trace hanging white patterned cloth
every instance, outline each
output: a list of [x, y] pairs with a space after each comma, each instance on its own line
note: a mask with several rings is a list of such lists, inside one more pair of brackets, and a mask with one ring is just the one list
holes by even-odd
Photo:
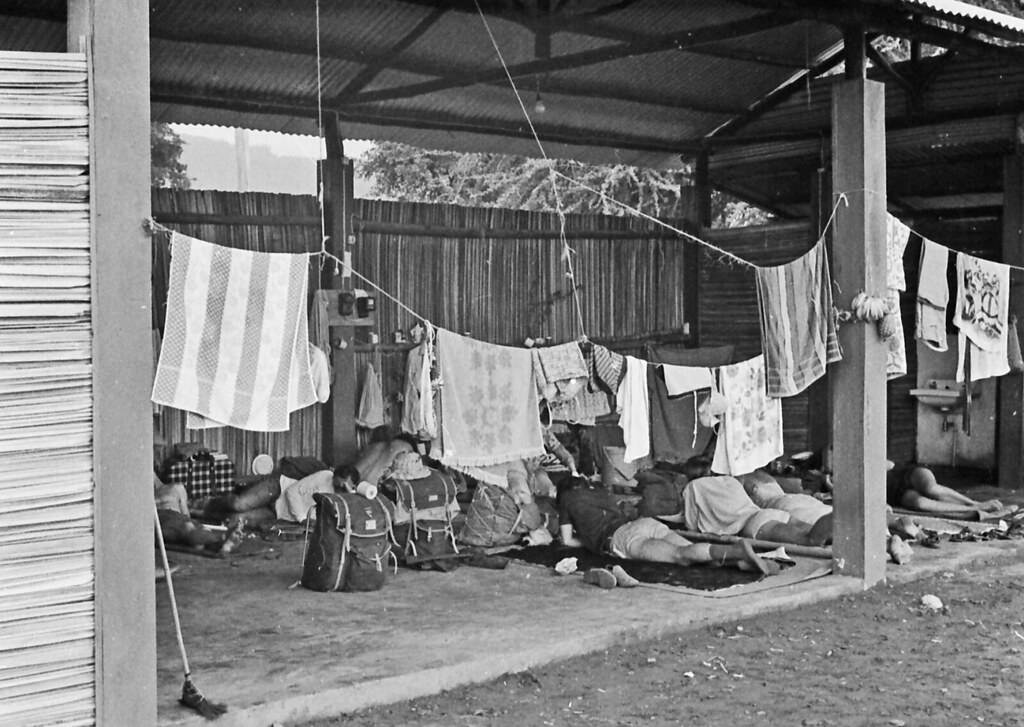
[[783, 454], [783, 428], [781, 399], [768, 396], [766, 390], [764, 356], [759, 356], [734, 364], [719, 367], [719, 386], [721, 393], [728, 401], [728, 407], [722, 417], [711, 470], [719, 474], [741, 475], [751, 472]]
[[903, 257], [911, 232], [910, 228], [893, 215], [887, 214], [886, 248], [887, 252], [887, 287], [886, 300], [888, 307], [888, 320], [891, 324], [890, 334], [885, 340], [887, 347], [887, 363], [886, 367], [887, 379], [894, 379], [907, 373], [906, 350], [899, 293], [907, 288], [903, 261]]
[[1004, 375], [1009, 372], [1008, 347], [1010, 268], [1004, 264], [989, 261], [959, 252], [956, 260], [957, 280], [957, 298], [954, 322], [959, 329], [957, 382], [965, 379], [965, 356], [970, 356], [970, 381]]

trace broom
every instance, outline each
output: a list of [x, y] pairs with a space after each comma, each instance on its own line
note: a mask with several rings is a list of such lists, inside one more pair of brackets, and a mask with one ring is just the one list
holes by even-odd
[[154, 501], [154, 513], [158, 544], [164, 569], [176, 635], [184, 670], [184, 681], [180, 703], [184, 706], [194, 710], [207, 719], [216, 719], [227, 711], [227, 706], [221, 703], [210, 702], [198, 689], [191, 680], [191, 672], [184, 644], [169, 564], [158, 514]]

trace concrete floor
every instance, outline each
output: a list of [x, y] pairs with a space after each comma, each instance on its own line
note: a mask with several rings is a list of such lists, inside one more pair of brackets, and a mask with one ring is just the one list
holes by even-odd
[[[334, 715], [376, 704], [397, 702], [629, 642], [778, 610], [798, 608], [862, 590], [859, 580], [834, 576], [730, 598], [707, 598], [645, 588], [604, 590], [584, 584], [580, 577], [560, 577], [538, 567], [512, 565], [502, 572], [463, 567], [450, 574], [402, 570], [379, 592], [364, 594], [321, 594], [289, 586], [299, 578], [302, 543], [279, 544], [273, 554], [222, 561], [172, 553], [181, 568], [173, 577], [194, 682], [210, 700], [227, 702], [231, 710], [216, 722], [221, 727], [275, 725]], [[157, 582], [159, 725], [196, 727], [210, 723], [176, 704], [183, 678], [164, 583]], [[915, 549], [915, 560], [910, 565], [889, 567], [890, 580], [906, 580], [972, 563], [1024, 555], [1024, 540], [981, 543], [944, 543], [940, 550]]]

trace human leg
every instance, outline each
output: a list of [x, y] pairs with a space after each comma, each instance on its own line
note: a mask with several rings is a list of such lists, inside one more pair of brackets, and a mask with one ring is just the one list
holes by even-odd
[[778, 564], [760, 559], [746, 542], [723, 545], [707, 543], [693, 543], [654, 518], [641, 518], [624, 525], [615, 531], [610, 541], [612, 553], [622, 558], [687, 565], [701, 564], [730, 565], [741, 568], [744, 563], [748, 569], [757, 570], [763, 573], [778, 572]]
[[802, 521], [796, 520], [790, 520], [789, 522], [769, 521], [759, 528], [754, 535], [755, 539], [784, 543], [790, 543], [800, 545], [811, 545], [811, 534], [813, 526]]
[[199, 526], [187, 516], [179, 512], [166, 509], [158, 509], [158, 515], [165, 544], [180, 544], [197, 547], [221, 542], [221, 537], [217, 534]]
[[937, 482], [933, 472], [925, 467], [915, 467], [907, 475], [907, 481], [910, 486], [908, 492], [904, 494], [904, 501], [909, 493], [915, 492], [924, 497], [937, 502], [957, 505], [956, 509], [977, 509], [984, 512], [1001, 509], [1002, 503], [998, 500], [977, 501]]

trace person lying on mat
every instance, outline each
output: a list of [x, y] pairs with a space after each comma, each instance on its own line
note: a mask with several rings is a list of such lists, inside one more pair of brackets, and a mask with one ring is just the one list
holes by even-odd
[[719, 535], [734, 535], [773, 542], [820, 546], [831, 540], [832, 516], [801, 510], [801, 517], [817, 517], [813, 523], [802, 520], [781, 509], [759, 507], [750, 497], [739, 480], [732, 476], [711, 474], [710, 461], [705, 457], [693, 457], [684, 464], [684, 471], [691, 478], [683, 490], [683, 508], [680, 519], [690, 531]]
[[[822, 544], [831, 543], [831, 524], [834, 508], [809, 494], [786, 492], [774, 476], [763, 470], [757, 470], [737, 478], [754, 504], [762, 508], [788, 511], [792, 520], [820, 524], [819, 531], [827, 531], [827, 538]], [[914, 519], [908, 516], [898, 516], [887, 506], [886, 516], [889, 533], [911, 540], [923, 538], [924, 534]]]
[[[695, 543], [674, 532], [664, 523], [652, 517], [637, 518], [635, 513], [625, 511], [611, 493], [599, 485], [577, 478], [571, 488], [560, 493], [559, 502], [560, 537], [563, 544], [574, 547], [584, 547], [593, 552], [621, 558], [683, 565], [706, 564], [718, 566], [730, 566], [769, 575], [780, 571], [778, 563], [760, 558], [748, 542], [726, 545], [706, 543]], [[594, 581], [599, 585], [610, 587], [599, 581]]]
[[913, 464], [898, 467], [891, 461], [887, 460], [887, 472], [886, 481], [887, 501], [890, 506], [940, 515], [946, 513], [962, 513], [966, 510], [973, 511], [980, 517], [1003, 510], [1004, 506], [998, 499], [978, 501], [938, 483], [933, 472], [925, 466]]
[[223, 519], [229, 527], [241, 519], [248, 526], [257, 528], [281, 520], [303, 522], [312, 506], [314, 493], [344, 490], [346, 481], [354, 490], [354, 483], [359, 482], [357, 470], [350, 466], [343, 466], [332, 472], [327, 465], [312, 457], [282, 457], [275, 471], [247, 485], [235, 493], [210, 498], [204, 507], [203, 516], [210, 519]]
[[244, 521], [239, 520], [223, 534], [207, 529], [192, 520], [189, 511], [186, 490], [182, 484], [164, 484], [154, 473], [154, 497], [157, 509], [157, 513], [164, 542], [169, 545], [178, 544], [215, 551], [223, 555], [227, 555], [242, 542]]

